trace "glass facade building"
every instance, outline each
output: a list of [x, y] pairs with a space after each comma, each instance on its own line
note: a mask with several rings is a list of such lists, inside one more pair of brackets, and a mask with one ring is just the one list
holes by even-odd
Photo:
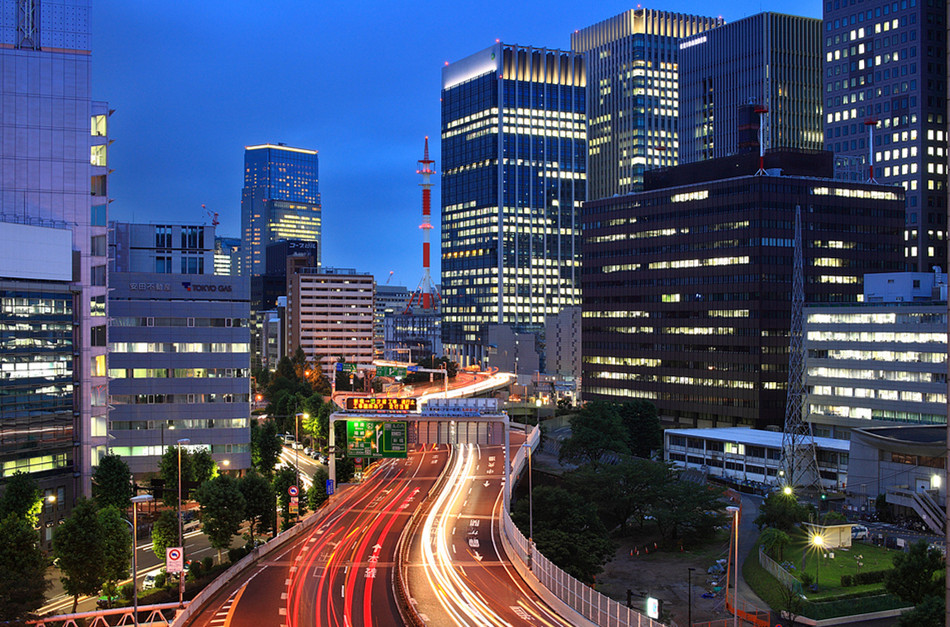
[[822, 149], [823, 141], [821, 83], [821, 20], [773, 13], [760, 13], [683, 40], [679, 45], [679, 164], [732, 155], [742, 151], [758, 152], [760, 119], [754, 111], [757, 104], [768, 110], [762, 115], [764, 148]]
[[[907, 198], [904, 253], [908, 270], [926, 272], [946, 265], [947, 257], [947, 26], [947, 10], [945, 0], [867, 0], [858, 4], [826, 0], [823, 13], [824, 127], [826, 150], [833, 150], [843, 165], [840, 176], [856, 180], [868, 179], [870, 157], [873, 153], [874, 177], [880, 182], [903, 187]], [[873, 124], [873, 147], [869, 147], [868, 123]]]
[[[586, 203], [583, 214], [584, 249], [582, 347], [584, 400], [623, 401], [634, 397], [653, 400], [665, 422], [692, 427], [739, 426], [781, 426], [784, 422], [788, 369], [795, 212], [801, 207], [805, 300], [809, 303], [854, 303], [861, 295], [863, 275], [868, 272], [892, 272], [899, 269], [904, 190], [895, 187], [802, 176], [754, 176], [757, 158], [750, 156], [744, 169], [749, 175], [696, 183], [681, 178], [676, 184], [627, 196]], [[690, 169], [701, 164], [688, 164], [673, 170]], [[707, 171], [716, 161], [702, 163]]]
[[301, 240], [318, 242], [318, 252], [322, 249], [321, 242], [322, 224], [318, 174], [318, 151], [289, 147], [279, 143], [245, 147], [244, 185], [242, 195], [242, 245], [243, 273], [252, 276], [264, 274], [266, 261], [265, 250], [268, 245], [281, 240]]
[[107, 104], [92, 100], [91, 71], [91, 0], [5, 0], [0, 3], [0, 211], [0, 221], [69, 230], [73, 255], [64, 261], [75, 298], [72, 310], [76, 326], [73, 349], [74, 411], [75, 421], [73, 467], [63, 472], [70, 485], [66, 493], [90, 494], [92, 472], [106, 450], [107, 378], [98, 365], [106, 360], [107, 228], [110, 111]]
[[499, 44], [442, 68], [442, 241], [443, 349], [463, 365], [483, 360], [487, 324], [511, 325], [517, 332], [541, 333], [545, 317], [579, 302], [580, 240], [579, 210], [586, 197], [586, 82], [583, 57], [572, 52]]
[[589, 123], [589, 183], [588, 198], [592, 200], [631, 193], [642, 189], [644, 170], [675, 165], [679, 158], [678, 125], [678, 57], [680, 40], [723, 24], [722, 19], [637, 8], [600, 22], [571, 34], [571, 50], [585, 55], [588, 78], [587, 112]]

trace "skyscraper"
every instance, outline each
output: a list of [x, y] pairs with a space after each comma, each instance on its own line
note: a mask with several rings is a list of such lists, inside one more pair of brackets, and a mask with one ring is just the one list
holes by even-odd
[[696, 34], [679, 42], [679, 163], [685, 163], [732, 155], [742, 151], [758, 152], [760, 121], [755, 109], [762, 110], [764, 147], [818, 150], [823, 148], [821, 80], [821, 20], [774, 13], [761, 13]]
[[322, 230], [321, 209], [318, 179], [318, 151], [289, 147], [283, 144], [266, 144], [245, 147], [244, 185], [241, 205], [242, 217], [242, 232], [243, 274], [251, 276], [264, 274], [266, 246], [280, 240], [301, 240], [318, 242], [318, 264], [322, 248], [319, 244]]
[[646, 169], [675, 165], [678, 161], [678, 56], [680, 40], [722, 24], [722, 19], [637, 8], [630, 10], [571, 34], [571, 50], [585, 54], [588, 78], [587, 114], [589, 121], [589, 199], [593, 200], [638, 191], [642, 188], [643, 174]]
[[[0, 4], [0, 195], [0, 221], [68, 230], [71, 234], [69, 279], [74, 332], [71, 369], [73, 382], [70, 390], [73, 422], [66, 437], [70, 439], [68, 453], [53, 455], [35, 444], [54, 434], [42, 427], [60, 419], [52, 408], [15, 406], [21, 392], [12, 392], [16, 377], [34, 377], [37, 395], [51, 390], [36, 375], [42, 371], [15, 356], [16, 343], [4, 345], [0, 359], [5, 365], [18, 364], [0, 386], [0, 397], [13, 405], [1, 407], [0, 418], [4, 478], [19, 470], [36, 475], [44, 489], [62, 490], [68, 507], [74, 496], [90, 492], [92, 470], [106, 450], [108, 385], [106, 376], [107, 248], [108, 105], [91, 100], [90, 0], [6, 0]], [[30, 330], [13, 325], [7, 330], [15, 335]], [[35, 436], [25, 439], [17, 435], [35, 427]], [[66, 313], [56, 305], [56, 315]]]
[[546, 316], [578, 303], [580, 274], [579, 209], [586, 196], [586, 151], [585, 76], [583, 56], [569, 52], [499, 43], [442, 69], [442, 252], [443, 346], [447, 354], [465, 364], [483, 360], [488, 323], [510, 325], [518, 332], [541, 332]]
[[[875, 180], [884, 183], [903, 186], [906, 193], [905, 255], [908, 270], [926, 272], [947, 262], [947, 138], [946, 3], [920, 0], [867, 0], [859, 4], [824, 2], [824, 84], [825, 148], [858, 166], [847, 172], [852, 180], [867, 180], [869, 172], [868, 156], [873, 152]], [[873, 126], [873, 148], [869, 151], [869, 125]]]

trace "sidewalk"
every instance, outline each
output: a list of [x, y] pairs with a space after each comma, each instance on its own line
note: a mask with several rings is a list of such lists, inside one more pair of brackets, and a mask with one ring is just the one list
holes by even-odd
[[760, 533], [754, 522], [759, 513], [759, 506], [765, 498], [747, 494], [741, 494], [741, 502], [742, 510], [739, 528], [739, 545], [738, 550], [739, 578], [738, 593], [740, 598], [762, 610], [770, 610], [769, 606], [754, 592], [745, 580], [741, 568], [753, 548], [754, 542]]

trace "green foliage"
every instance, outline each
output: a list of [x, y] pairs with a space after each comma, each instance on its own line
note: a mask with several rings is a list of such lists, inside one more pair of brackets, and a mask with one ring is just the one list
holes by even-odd
[[629, 450], [626, 443], [628, 439], [620, 416], [615, 404], [599, 401], [593, 401], [588, 403], [570, 419], [572, 435], [562, 443], [559, 454], [559, 461], [567, 461], [578, 464], [587, 464], [595, 468], [600, 466], [602, 457], [608, 452], [627, 454]]
[[44, 594], [49, 585], [45, 579], [46, 560], [38, 544], [38, 534], [31, 524], [24, 518], [10, 511], [0, 522], [0, 621], [13, 621], [19, 619], [41, 607], [45, 603]]
[[167, 548], [178, 546], [178, 535], [179, 531], [176, 511], [170, 510], [165, 510], [160, 513], [153, 526], [151, 536], [153, 544], [153, 551], [160, 560], [165, 560]]
[[773, 559], [779, 562], [783, 561], [783, 552], [785, 548], [791, 541], [791, 537], [785, 532], [778, 528], [770, 527], [764, 530], [760, 536], [760, 541], [765, 552]]
[[802, 571], [800, 574], [800, 579], [804, 587], [809, 587], [816, 581], [812, 574], [806, 571]]
[[349, 457], [339, 458], [338, 456], [336, 466], [336, 476], [337, 485], [350, 482], [354, 477], [356, 469], [354, 459]]
[[0, 498], [0, 519], [12, 513], [25, 520], [33, 527], [37, 527], [42, 505], [42, 494], [35, 480], [27, 473], [17, 471], [8, 479], [3, 487], [3, 492]]
[[897, 623], [898, 627], [943, 627], [945, 623], [945, 599], [943, 595], [933, 595], [925, 598], [915, 607], [912, 610], [901, 615]]
[[217, 550], [220, 558], [221, 551], [228, 548], [234, 536], [238, 534], [241, 523], [245, 520], [245, 499], [241, 492], [237, 480], [227, 475], [221, 475], [202, 484], [196, 492], [195, 497], [200, 505], [203, 532], [209, 539], [211, 546]]
[[892, 570], [880, 570], [876, 571], [866, 571], [858, 572], [853, 575], [853, 585], [864, 585], [880, 583], [886, 580], [888, 573], [892, 573]]
[[[160, 458], [159, 469], [159, 475], [164, 481], [163, 503], [169, 507], [177, 507], [178, 490], [179, 447], [181, 458], [181, 473], [184, 482], [195, 482], [195, 475], [192, 457], [188, 449], [183, 446], [174, 445], [168, 448]], [[187, 500], [189, 495], [183, 489], [182, 494], [182, 501]]]
[[252, 539], [255, 533], [265, 532], [272, 528], [275, 511], [275, 495], [273, 487], [267, 479], [252, 469], [239, 482], [239, 488], [245, 500], [245, 518], [250, 524], [249, 531]]
[[764, 527], [771, 527], [779, 529], [787, 533], [791, 532], [799, 523], [807, 519], [810, 510], [808, 506], [799, 504], [797, 498], [793, 495], [787, 495], [781, 492], [774, 492], [769, 494], [760, 506], [760, 512], [754, 522], [760, 530]]
[[282, 442], [278, 436], [277, 423], [273, 420], [266, 420], [262, 421], [251, 418], [251, 455], [252, 467], [265, 476], [270, 477], [273, 473], [282, 449]]
[[53, 553], [58, 560], [63, 587], [66, 593], [74, 598], [73, 613], [81, 595], [97, 595], [105, 579], [105, 551], [106, 541], [99, 522], [95, 502], [80, 497], [69, 518], [56, 528], [53, 538]]
[[914, 605], [920, 604], [928, 596], [943, 596], [943, 581], [934, 577], [935, 573], [944, 569], [944, 562], [943, 557], [937, 549], [929, 548], [926, 542], [922, 540], [913, 544], [908, 551], [895, 554], [893, 559], [894, 569], [886, 574], [884, 581], [885, 589], [907, 603]]
[[846, 517], [840, 513], [835, 511], [830, 511], [824, 514], [823, 521], [823, 525], [830, 525], [843, 524], [847, 523]]
[[[534, 490], [534, 539], [540, 552], [570, 575], [584, 582], [592, 582], [613, 553], [614, 547], [603, 524], [581, 496], [572, 493], [562, 488], [542, 486]], [[529, 512], [527, 499], [521, 499], [516, 503], [512, 513], [512, 519], [525, 535], [529, 535]]]
[[133, 494], [132, 477], [129, 467], [119, 455], [110, 453], [102, 457], [93, 476], [92, 495], [100, 508], [114, 506], [121, 512], [127, 511], [130, 507]]
[[308, 504], [311, 510], [317, 510], [329, 497], [326, 491], [326, 482], [329, 477], [328, 469], [320, 465], [315, 471], [313, 475], [313, 483], [307, 493]]
[[633, 455], [640, 457], [649, 457], [654, 450], [662, 450], [662, 432], [656, 406], [648, 400], [638, 399], [620, 404], [617, 410], [626, 432], [626, 441]]
[[722, 498], [722, 489], [711, 485], [704, 485], [688, 481], [681, 481], [677, 479], [670, 479], [658, 493], [656, 506], [652, 509], [657, 527], [662, 537], [668, 541], [683, 539], [695, 540], [709, 538], [714, 534], [716, 527], [724, 523], [722, 511], [726, 505]]
[[[288, 493], [288, 488], [293, 485], [296, 485], [297, 475], [294, 469], [290, 467], [284, 467], [275, 474], [273, 482], [275, 492], [277, 496], [283, 521], [283, 529], [289, 528], [292, 524], [291, 521], [296, 522], [295, 517], [290, 514], [290, 497]], [[298, 500], [299, 516], [303, 516], [306, 512], [306, 508], [307, 498], [302, 498]]]
[[191, 455], [194, 477], [194, 481], [200, 484], [210, 480], [217, 476], [220, 473], [218, 467], [212, 456], [209, 448], [204, 447], [194, 451]]
[[131, 530], [116, 507], [111, 505], [98, 511], [97, 517], [103, 538], [104, 548], [104, 581], [103, 590], [110, 600], [117, 596], [119, 582], [129, 576], [132, 545]]
[[669, 468], [663, 464], [644, 459], [625, 456], [618, 464], [598, 467], [583, 466], [565, 475], [567, 485], [572, 492], [583, 495], [597, 510], [599, 515], [609, 529], [618, 529], [621, 535], [628, 533], [628, 525], [633, 519], [642, 526], [644, 518], [649, 514], [656, 503], [658, 492], [670, 479]]

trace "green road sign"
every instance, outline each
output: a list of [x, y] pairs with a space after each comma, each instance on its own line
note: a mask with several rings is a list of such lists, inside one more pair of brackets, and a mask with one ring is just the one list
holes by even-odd
[[347, 420], [347, 452], [349, 456], [360, 457], [406, 458], [408, 449], [407, 422], [389, 422], [370, 420]]
[[405, 377], [407, 374], [407, 369], [405, 368], [394, 366], [377, 366], [376, 371], [376, 376], [395, 377]]

